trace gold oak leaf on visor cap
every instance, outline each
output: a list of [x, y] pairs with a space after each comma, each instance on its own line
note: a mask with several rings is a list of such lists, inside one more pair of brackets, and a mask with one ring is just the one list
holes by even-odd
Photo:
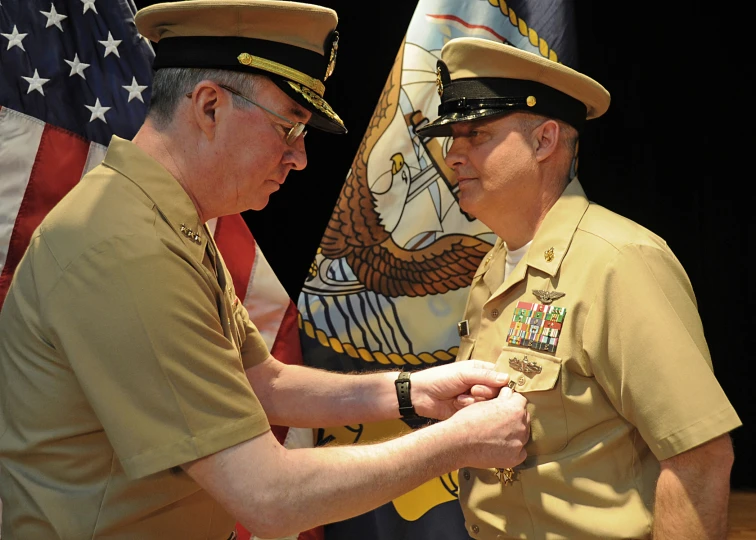
[[338, 48], [337, 15], [334, 10], [317, 5], [288, 1], [262, 0], [185, 0], [151, 5], [139, 10], [135, 17], [135, 23], [140, 34], [155, 44], [155, 58], [152, 69], [171, 68], [194, 68], [221, 69], [266, 75], [291, 98], [313, 113], [308, 125], [332, 133], [347, 133], [344, 123], [323, 98], [325, 90], [324, 82], [333, 72]]
[[441, 59], [437, 63], [437, 90], [441, 99], [437, 119], [416, 129], [419, 134], [426, 137], [451, 136], [451, 124], [516, 111], [524, 111], [562, 120], [581, 132], [585, 121], [603, 115], [609, 107], [610, 94], [603, 86], [591, 78], [557, 62], [507, 44], [479, 38], [456, 38], [447, 42], [441, 50]]

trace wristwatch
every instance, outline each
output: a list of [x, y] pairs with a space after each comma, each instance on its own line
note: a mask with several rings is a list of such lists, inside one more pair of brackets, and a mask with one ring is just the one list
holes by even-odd
[[411, 397], [411, 393], [410, 372], [400, 372], [395, 382], [397, 396], [400, 414], [402, 418], [415, 418], [419, 417], [412, 404]]

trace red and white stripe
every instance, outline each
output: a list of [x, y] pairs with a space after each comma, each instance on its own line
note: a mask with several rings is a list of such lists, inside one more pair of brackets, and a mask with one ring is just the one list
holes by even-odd
[[4, 107], [0, 107], [0, 307], [5, 298], [13, 273], [29, 242], [31, 235], [48, 211], [80, 180], [81, 176], [101, 161], [105, 153], [105, 146], [89, 142], [71, 132], [46, 124], [35, 118]]

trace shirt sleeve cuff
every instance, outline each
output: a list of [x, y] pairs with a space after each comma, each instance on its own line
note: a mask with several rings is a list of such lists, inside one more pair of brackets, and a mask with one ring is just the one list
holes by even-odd
[[658, 441], [647, 441], [650, 448], [659, 461], [667, 459], [705, 443], [730, 431], [742, 425], [742, 422], [733, 408], [728, 405], [722, 409]]
[[136, 479], [165, 470], [202, 458], [258, 436], [268, 431], [270, 427], [265, 412], [262, 409], [250, 416], [198, 434], [184, 438], [169, 445], [151, 449], [132, 457], [122, 460], [122, 465], [127, 476], [131, 479]]

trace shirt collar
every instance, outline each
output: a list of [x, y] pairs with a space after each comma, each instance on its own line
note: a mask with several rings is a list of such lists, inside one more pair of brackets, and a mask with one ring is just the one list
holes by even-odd
[[102, 164], [117, 171], [138, 186], [155, 205], [165, 221], [172, 227], [189, 252], [201, 262], [208, 242], [207, 229], [200, 221], [196, 207], [184, 189], [172, 175], [159, 163], [132, 142], [113, 135]]
[[569, 183], [560, 197], [549, 211], [538, 229], [526, 256], [528, 266], [535, 268], [553, 277], [558, 271], [576, 230], [589, 205], [588, 200], [579, 181], [576, 178]]

